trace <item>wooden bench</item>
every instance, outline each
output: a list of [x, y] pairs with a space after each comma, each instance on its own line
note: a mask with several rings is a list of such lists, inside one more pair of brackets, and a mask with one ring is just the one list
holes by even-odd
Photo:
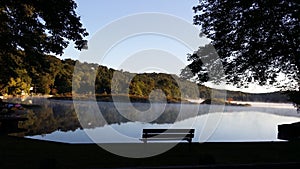
[[193, 138], [194, 138], [194, 133], [195, 129], [143, 129], [142, 138], [141, 140], [145, 143], [147, 143], [147, 141], [160, 141], [177, 140], [185, 140], [191, 143]]

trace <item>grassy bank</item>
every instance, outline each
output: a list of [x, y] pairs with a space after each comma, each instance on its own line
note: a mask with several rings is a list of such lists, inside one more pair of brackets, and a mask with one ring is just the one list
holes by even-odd
[[[261, 163], [296, 162], [300, 162], [300, 142], [272, 142], [242, 143], [193, 143], [190, 145], [186, 143], [181, 143], [167, 152], [157, 156], [148, 158], [137, 159], [121, 157], [110, 153], [102, 149], [97, 144], [68, 144], [42, 141], [11, 137], [4, 136], [0, 136], [0, 169], [13, 168], [26, 168], [30, 169], [39, 168], [98, 168], [125, 167], [130, 167], [137, 166], [141, 167], [148, 166], [177, 166], [192, 165], [215, 164], [238, 164]], [[143, 146], [145, 150], [149, 150], [163, 146], [168, 143], [150, 144], [125, 144], [128, 150], [136, 148], [138, 146]], [[121, 146], [121, 144], [110, 144], [110, 146]]]

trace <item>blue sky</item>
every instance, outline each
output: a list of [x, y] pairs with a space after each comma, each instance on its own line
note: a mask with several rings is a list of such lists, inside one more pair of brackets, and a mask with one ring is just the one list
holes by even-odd
[[198, 0], [76, 0], [78, 6], [77, 11], [80, 16], [81, 16], [82, 22], [87, 29], [91, 34], [112, 21], [128, 15], [137, 14], [135, 13], [155, 12], [166, 13], [180, 17], [186, 20], [191, 23], [192, 23], [193, 14], [192, 7], [197, 5]]
[[[173, 15], [180, 18], [185, 20], [189, 23], [193, 24], [193, 12], [192, 7], [198, 4], [198, 0], [190, 0], [186, 1], [182, 0], [74, 0], [77, 4], [77, 14], [81, 17], [81, 21], [89, 33], [90, 34], [87, 39], [91, 38], [95, 33], [111, 23], [121, 18], [135, 14], [151, 12], [155, 12]], [[70, 58], [77, 59], [81, 52], [75, 50], [72, 44], [65, 50], [65, 54], [61, 58]], [[186, 55], [182, 56], [185, 57]]]
[[[113, 23], [125, 17], [143, 13], [159, 13], [171, 15], [182, 19], [193, 26], [193, 12], [192, 7], [198, 4], [198, 0], [74, 0], [77, 4], [77, 14], [81, 17], [81, 21], [84, 27], [86, 28], [90, 35], [85, 39], [90, 40], [94, 37], [102, 30]], [[121, 64], [126, 61], [126, 57], [133, 55], [135, 56], [144, 54], [143, 49], [147, 51], [150, 49], [158, 49], [163, 51], [163, 54], [178, 58], [184, 64], [181, 64], [182, 68], [188, 64], [186, 57], [187, 53], [191, 53], [197, 49], [193, 49], [187, 48], [179, 42], [163, 36], [152, 35], [146, 34], [148, 35], [130, 37], [115, 46], [104, 56], [96, 56], [99, 57], [103, 57], [99, 64], [107, 66], [110, 68], [119, 69], [124, 69]], [[60, 57], [61, 59], [69, 58], [81, 60], [83, 52], [77, 51], [72, 44], [64, 51], [64, 55]], [[265, 92], [274, 91], [274, 88], [271, 89], [254, 85], [252, 85], [247, 89], [242, 90], [246, 92]], [[179, 70], [172, 72], [164, 71], [159, 69], [145, 70], [140, 70], [143, 71], [149, 72], [154, 71], [160, 71], [166, 73], [178, 74]], [[236, 90], [241, 90], [230, 86], [226, 86], [225, 89]], [[199, 42], [199, 46], [209, 42], [206, 40]], [[128, 27], [119, 27], [120, 31], [128, 29]], [[196, 33], [194, 37], [199, 37]], [[172, 63], [165, 66], [169, 67]], [[127, 70], [132, 72], [130, 68]], [[125, 67], [125, 70], [129, 67]]]

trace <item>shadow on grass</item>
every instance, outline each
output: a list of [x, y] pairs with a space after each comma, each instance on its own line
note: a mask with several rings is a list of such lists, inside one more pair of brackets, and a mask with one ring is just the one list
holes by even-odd
[[[296, 163], [296, 167], [299, 167], [300, 157], [300, 142], [265, 142], [243, 143], [194, 143], [190, 144], [184, 143], [180, 143], [172, 149], [162, 154], [153, 157], [136, 159], [123, 157], [109, 153], [95, 144], [69, 144], [18, 138], [6, 136], [0, 136], [0, 169], [11, 168], [26, 168], [30, 169], [51, 168], [108, 168], [155, 167], [171, 166], [179, 168], [185, 166], [193, 168], [212, 166], [223, 168], [227, 165], [245, 164], [286, 163]], [[168, 143], [133, 144], [135, 143], [117, 144], [115, 143], [108, 146], [126, 146], [129, 150], [138, 146], [146, 146], [149, 150], [155, 146], [163, 146]], [[247, 168], [247, 165], [242, 168]]]

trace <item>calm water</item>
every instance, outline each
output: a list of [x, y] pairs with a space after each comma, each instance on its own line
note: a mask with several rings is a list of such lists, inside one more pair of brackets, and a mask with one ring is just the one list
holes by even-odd
[[176, 104], [156, 104], [134, 103], [136, 104], [118, 103], [117, 104], [101, 102], [97, 103], [84, 101], [76, 102], [75, 107], [72, 101], [49, 101], [45, 99], [32, 100], [34, 104], [41, 104], [42, 106], [28, 111], [26, 116], [30, 119], [22, 123], [18, 126], [29, 130], [25, 133], [16, 134], [28, 138], [73, 143], [91, 143], [95, 142], [100, 143], [125, 142], [140, 142], [141, 134], [143, 128], [196, 128], [194, 142], [204, 142], [229, 141], [233, 142], [240, 141], [277, 141], [277, 124], [291, 123], [300, 121], [300, 115], [290, 104], [273, 104], [253, 103], [251, 107], [198, 105], [194, 104], [186, 104], [182, 105]]

